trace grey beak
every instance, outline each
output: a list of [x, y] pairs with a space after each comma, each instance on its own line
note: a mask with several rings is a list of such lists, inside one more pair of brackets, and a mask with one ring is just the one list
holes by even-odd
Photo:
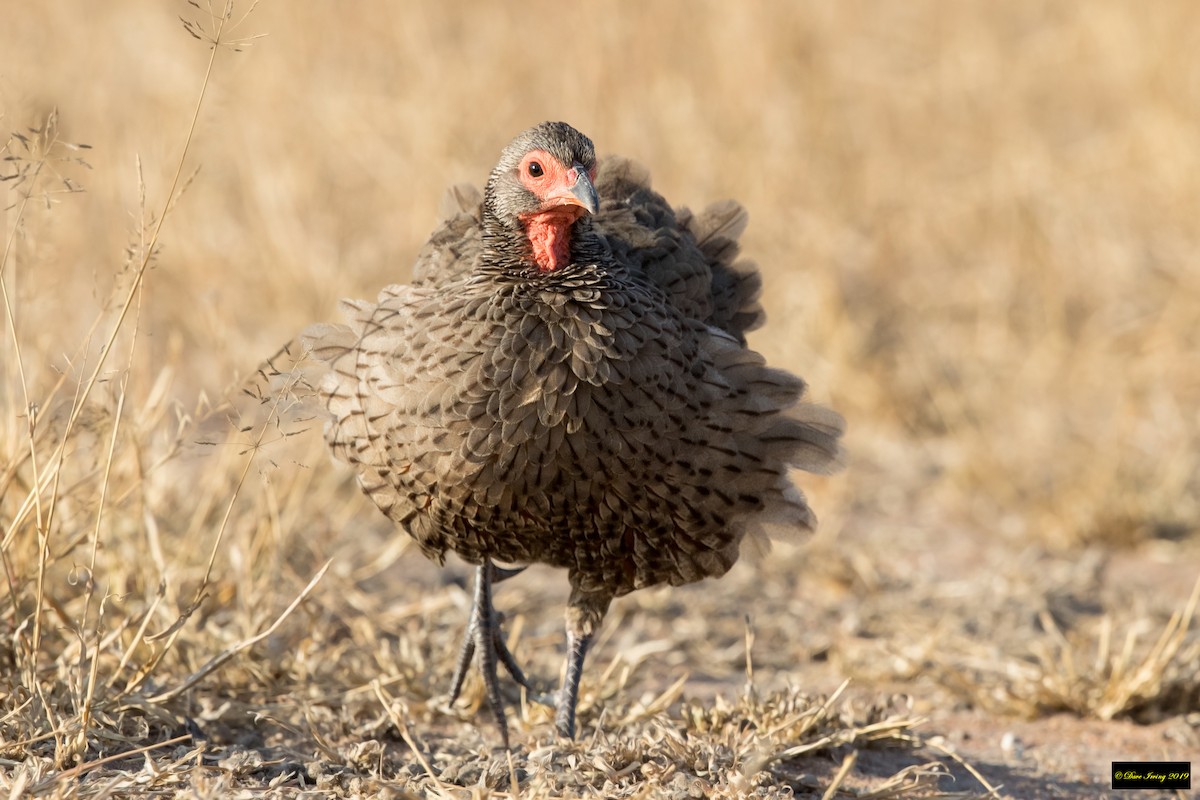
[[571, 194], [590, 214], [596, 214], [599, 209], [599, 197], [586, 168], [577, 162], [573, 167], [577, 175], [576, 183], [570, 189]]

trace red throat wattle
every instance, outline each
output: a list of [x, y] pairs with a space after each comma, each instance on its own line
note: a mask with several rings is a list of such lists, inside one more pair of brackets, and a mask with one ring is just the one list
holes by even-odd
[[571, 205], [560, 205], [547, 210], [521, 216], [539, 272], [550, 272], [569, 264], [571, 246], [570, 231], [573, 224], [586, 213], [582, 207]]

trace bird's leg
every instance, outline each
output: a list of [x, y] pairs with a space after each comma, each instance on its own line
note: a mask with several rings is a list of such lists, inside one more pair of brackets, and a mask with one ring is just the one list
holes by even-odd
[[[477, 630], [479, 625], [480, 613], [478, 601], [478, 588], [484, 566], [479, 566], [476, 572], [476, 597], [473, 603], [468, 628], [463, 639], [453, 676], [449, 702], [453, 703], [459, 695], [466, 673], [475, 653]], [[502, 619], [500, 614], [494, 612], [496, 623], [493, 627], [494, 637], [498, 657], [515, 680], [528, 690], [531, 686], [506, 645], [501, 627]], [[491, 565], [491, 584], [499, 583], [523, 572], [526, 567], [504, 568]]]
[[473, 658], [475, 650], [475, 630], [478, 625], [477, 615], [473, 606], [467, 629], [464, 635], [453, 675], [449, 697], [449, 704], [453, 704], [459, 696], [465, 677], [467, 668]]
[[504, 641], [500, 620], [492, 601], [492, 585], [522, 572], [523, 568], [511, 569], [497, 568], [486, 559], [477, 569], [473, 601], [469, 624], [458, 656], [448, 703], [453, 703], [459, 695], [467, 669], [475, 654], [479, 653], [479, 665], [490, 705], [499, 727], [504, 747], [508, 747], [507, 723], [497, 675], [497, 661], [502, 663], [516, 681], [529, 689], [529, 684]]
[[612, 598], [610, 593], [582, 592], [577, 585], [573, 585], [566, 614], [568, 649], [562, 688], [559, 693], [556, 712], [556, 729], [562, 737], [574, 739], [576, 710], [584, 661], [588, 648]]
[[575, 718], [579, 687], [585, 656], [593, 635], [579, 635], [568, 630], [568, 650], [563, 685], [560, 691], [556, 712], [556, 729], [561, 736], [570, 739], [574, 739], [575, 729]]
[[[493, 628], [493, 634], [497, 655], [511, 676], [518, 684], [527, 689], [532, 690], [528, 680], [508, 648], [502, 631], [503, 615], [494, 611], [495, 624]], [[505, 568], [491, 565], [493, 584], [502, 582], [521, 573], [526, 569], [525, 565], [513, 568]]]

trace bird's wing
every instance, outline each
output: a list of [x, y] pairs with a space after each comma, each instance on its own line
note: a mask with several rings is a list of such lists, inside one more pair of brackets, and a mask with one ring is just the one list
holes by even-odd
[[745, 333], [761, 324], [764, 316], [758, 301], [762, 282], [754, 263], [738, 259], [739, 240], [748, 220], [745, 210], [733, 200], [711, 205], [698, 215], [685, 208], [676, 209], [650, 187], [649, 173], [644, 167], [624, 158], [610, 157], [600, 161], [595, 182], [603, 203], [594, 223], [597, 230], [605, 236], [617, 260], [640, 271], [667, 293], [672, 303], [687, 316], [723, 330], [744, 343]]
[[468, 184], [460, 184], [447, 190], [443, 198], [440, 211], [441, 222], [419, 254], [413, 269], [413, 285], [432, 287], [441, 286], [469, 275], [476, 265], [481, 249], [482, 195], [477, 188]]
[[350, 463], [382, 468], [398, 457], [392, 450], [413, 435], [405, 421], [422, 413], [429, 404], [438, 402], [437, 390], [444, 382], [437, 363], [438, 349], [430, 344], [429, 301], [435, 290], [394, 284], [382, 289], [377, 302], [344, 300], [342, 305], [350, 324], [318, 324], [306, 328], [300, 340], [312, 359], [328, 366], [318, 390], [329, 411], [330, 425], [326, 435], [337, 456]]

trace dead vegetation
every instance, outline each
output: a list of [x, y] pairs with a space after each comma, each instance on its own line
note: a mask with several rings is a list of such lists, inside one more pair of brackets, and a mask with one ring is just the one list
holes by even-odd
[[[938, 726], [942, 714], [978, 709], [999, 720], [1056, 714], [1172, 726], [1171, 738], [1137, 757], [1183, 757], [1200, 749], [1200, 642], [1196, 630], [1200, 457], [1200, 272], [1195, 269], [1200, 92], [1193, 6], [1179, 1], [1145, 15], [1120, 3], [910, 4], [791, 9], [663, 4], [591, 13], [578, 44], [595, 52], [570, 64], [524, 46], [528, 37], [557, 42], [550, 6], [515, 15], [483, 3], [466, 13], [378, 3], [307, 10], [128, 3], [31, 6], [11, 13], [0, 33], [3, 225], [0, 415], [0, 787], [12, 797], [226, 796], [765, 797], [1033, 796], [1041, 785], [1091, 797], [1113, 753], [1098, 752], [1082, 775], [997, 760]], [[296, 385], [247, 397], [258, 363], [343, 296], [365, 296], [405, 275], [447, 184], [480, 180], [511, 133], [549, 117], [569, 119], [607, 149], [646, 161], [666, 196], [696, 205], [731, 194], [752, 210], [748, 247], [764, 267], [770, 323], [751, 343], [799, 372], [850, 420], [851, 470], [807, 485], [825, 524], [813, 544], [783, 543], [766, 563], [742, 564], [721, 583], [636, 595], [615, 606], [582, 689], [580, 741], [556, 742], [546, 706], [515, 696], [514, 752], [498, 752], [477, 684], [451, 709], [443, 699], [467, 601], [461, 566], [440, 573], [411, 552], [328, 461]], [[537, 570], [499, 591], [519, 657], [551, 688], [560, 644], [561, 575]]]

